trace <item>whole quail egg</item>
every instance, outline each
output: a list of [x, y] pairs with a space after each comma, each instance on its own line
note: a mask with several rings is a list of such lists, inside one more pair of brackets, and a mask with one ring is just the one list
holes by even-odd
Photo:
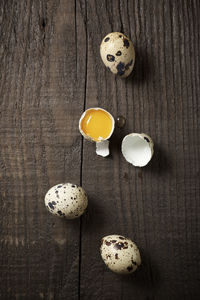
[[122, 33], [118, 32], [112, 32], [105, 36], [101, 43], [100, 48], [100, 53], [102, 60], [105, 65], [112, 73], [117, 74], [123, 78], [128, 76], [132, 72], [135, 60], [135, 53], [133, 45], [130, 39]]
[[86, 194], [82, 187], [69, 183], [62, 183], [56, 185], [49, 189], [45, 196], [45, 204], [48, 210], [53, 214], [61, 217], [65, 217], [68, 219], [73, 219], [78, 217], [82, 215], [86, 209], [88, 204], [88, 199]]
[[105, 237], [104, 237], [101, 242], [101, 246], [100, 250], [102, 258], [109, 269], [116, 273], [121, 274], [129, 274], [135, 271], [137, 268], [141, 263], [141, 259], [139, 250], [134, 242], [131, 241], [131, 240], [120, 235], [110, 235]]

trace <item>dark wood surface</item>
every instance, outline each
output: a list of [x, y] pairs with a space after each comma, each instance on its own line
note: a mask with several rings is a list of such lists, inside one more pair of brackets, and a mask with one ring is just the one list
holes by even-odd
[[[154, 0], [105, 1], [59, 0], [0, 0], [0, 7], [0, 191], [0, 300], [20, 299], [117, 300], [167, 300], [200, 299], [200, 207], [199, 160], [200, 138], [199, 134], [200, 62], [200, 2], [193, 0], [158, 1]], [[122, 129], [116, 129], [111, 141], [111, 154], [109, 158], [97, 157], [94, 144], [83, 141], [78, 129], [78, 122], [83, 109], [96, 106], [103, 107], [115, 116], [122, 115], [126, 117], [126, 126]], [[142, 265], [132, 276], [122, 277], [109, 271], [102, 261], [99, 252], [100, 240], [103, 236], [115, 233], [127, 236], [136, 242], [141, 251]], [[89, 196], [88, 212], [78, 220], [68, 221], [54, 217], [47, 212], [44, 205], [44, 195], [51, 186], [64, 181], [81, 184]], [[99, 54], [99, 46], [103, 36], [112, 31], [122, 31], [132, 39], [136, 52], [136, 62], [132, 76], [125, 80], [115, 77], [104, 67]], [[131, 132], [144, 132], [150, 135], [155, 143], [155, 154], [149, 165], [141, 169], [133, 167], [123, 159], [120, 149], [122, 137]]]

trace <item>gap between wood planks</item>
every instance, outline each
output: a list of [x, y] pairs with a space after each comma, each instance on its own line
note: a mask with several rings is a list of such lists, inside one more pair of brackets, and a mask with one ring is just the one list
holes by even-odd
[[[84, 95], [83, 112], [85, 111], [86, 107], [86, 103], [87, 85], [87, 74], [88, 56], [88, 41], [87, 22], [87, 1], [85, 0], [85, 27], [86, 45], [86, 55], [85, 60], [86, 58], [85, 69], [85, 78]], [[79, 262], [78, 281], [78, 299], [80, 300], [81, 298], [81, 262], [82, 246], [81, 241], [82, 243], [82, 215], [80, 218], [79, 241]], [[83, 164], [83, 149], [84, 143], [83, 136], [81, 136], [81, 155], [80, 174], [80, 186], [82, 186], [82, 182]], [[76, 21], [76, 0], [75, 2], [75, 23]]]

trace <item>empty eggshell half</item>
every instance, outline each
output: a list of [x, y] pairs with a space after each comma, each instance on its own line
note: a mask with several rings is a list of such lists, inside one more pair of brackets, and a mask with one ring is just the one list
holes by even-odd
[[104, 237], [101, 241], [101, 246], [100, 251], [102, 259], [109, 269], [116, 273], [121, 274], [130, 274], [136, 270], [137, 268], [141, 263], [141, 259], [139, 250], [137, 246], [134, 242], [127, 238], [123, 236], [115, 234], [116, 235], [111, 235]]
[[79, 121], [79, 130], [83, 137], [93, 142], [96, 142], [96, 154], [105, 157], [109, 155], [109, 142], [108, 140], [111, 136], [114, 130], [115, 126], [115, 121], [112, 115], [107, 111], [101, 108], [95, 107], [97, 108], [90, 108], [85, 111], [82, 115]]
[[122, 142], [122, 153], [124, 157], [128, 162], [137, 167], [143, 167], [147, 165], [151, 159], [153, 155], [154, 150], [153, 149], [153, 142], [151, 138], [147, 135], [143, 133], [142, 134], [136, 133], [132, 133], [126, 136], [125, 136]]
[[118, 75], [123, 78], [129, 76], [133, 69], [135, 60], [135, 53], [134, 49], [133, 44], [129, 38], [122, 33], [118, 32], [112, 32], [105, 36], [101, 43], [100, 48], [100, 54], [103, 62], [108, 69], [113, 73]]

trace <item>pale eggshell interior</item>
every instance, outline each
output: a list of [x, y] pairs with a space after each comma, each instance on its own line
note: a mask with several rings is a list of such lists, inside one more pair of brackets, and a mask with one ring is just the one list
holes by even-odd
[[138, 134], [139, 135], [132, 135], [130, 134], [125, 137], [122, 142], [122, 153], [127, 161], [135, 166], [142, 167], [148, 164], [148, 163], [151, 159], [152, 155], [152, 150], [149, 142], [142, 136]]
[[96, 154], [101, 156], [104, 157], [108, 156], [110, 152], [109, 151], [109, 141], [107, 140], [99, 142], [96, 143]]

